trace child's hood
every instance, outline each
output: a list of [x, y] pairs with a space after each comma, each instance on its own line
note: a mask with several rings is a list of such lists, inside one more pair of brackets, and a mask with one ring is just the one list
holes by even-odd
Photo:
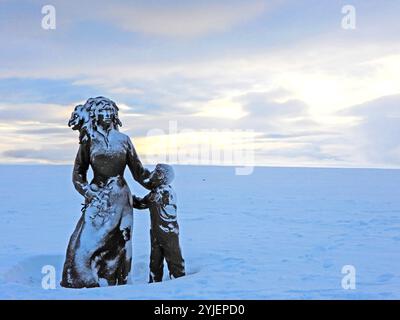
[[162, 184], [168, 185], [169, 184], [174, 180], [175, 175], [172, 166], [165, 164], [158, 164], [157, 167], [158, 171], [159, 169], [163, 174]]

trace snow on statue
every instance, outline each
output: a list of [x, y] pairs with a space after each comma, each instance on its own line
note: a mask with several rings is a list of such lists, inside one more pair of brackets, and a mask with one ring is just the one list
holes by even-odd
[[[149, 177], [150, 173], [142, 164], [129, 137], [119, 132], [118, 127], [122, 125], [118, 117], [118, 106], [112, 101], [103, 97], [89, 98], [85, 104], [76, 106], [68, 125], [74, 130], [80, 130], [80, 146], [75, 161], [73, 172], [73, 183], [76, 189], [85, 199], [85, 203], [82, 209], [82, 215], [70, 239], [67, 250], [62, 277], [61, 286], [73, 288], [96, 287], [103, 285], [119, 285], [129, 282], [132, 259], [132, 234], [133, 226], [132, 197], [128, 186], [123, 176], [124, 171], [127, 165], [135, 180], [146, 187], [144, 180]], [[89, 184], [87, 180], [87, 172], [90, 165], [95, 176]]]

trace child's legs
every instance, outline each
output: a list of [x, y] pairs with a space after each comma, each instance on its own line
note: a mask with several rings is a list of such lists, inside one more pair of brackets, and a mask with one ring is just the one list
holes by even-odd
[[150, 283], [154, 282], [158, 282], [162, 281], [163, 275], [163, 269], [164, 265], [163, 262], [164, 258], [163, 249], [154, 234], [152, 230], [150, 230], [151, 244], [150, 266], [150, 274], [149, 281]]
[[165, 242], [164, 251], [164, 255], [167, 262], [168, 267], [170, 276], [170, 278], [176, 278], [181, 277], [185, 275], [185, 267], [184, 260], [182, 256], [181, 249], [179, 243], [179, 236], [171, 232]]

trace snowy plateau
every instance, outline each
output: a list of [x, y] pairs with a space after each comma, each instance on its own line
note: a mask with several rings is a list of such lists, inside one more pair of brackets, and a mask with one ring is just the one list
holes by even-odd
[[[65, 252], [69, 238], [80, 216], [82, 197], [74, 190], [71, 180], [72, 166], [11, 166], [2, 165], [0, 169], [1, 182], [0, 187], [0, 299], [400, 299], [400, 170], [292, 168], [257, 167], [250, 176], [237, 176], [233, 167], [201, 166], [175, 166], [176, 178], [173, 184], [178, 196], [178, 219], [181, 230], [181, 244], [186, 264], [187, 276], [170, 281], [165, 271], [165, 282], [148, 284], [149, 242], [149, 215], [147, 210], [134, 211], [134, 251], [132, 285], [86, 289], [66, 289], [59, 286]], [[43, 266], [54, 266], [56, 273], [56, 289], [46, 289], [42, 286]], [[355, 289], [345, 289], [342, 285], [343, 278], [342, 267], [355, 266]], [[134, 182], [126, 170], [125, 174], [132, 192], [140, 197], [148, 192]]]

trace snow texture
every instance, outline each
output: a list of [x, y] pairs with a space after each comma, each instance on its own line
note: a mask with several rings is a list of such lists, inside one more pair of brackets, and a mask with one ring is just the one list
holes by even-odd
[[[88, 289], [65, 289], [59, 285], [68, 240], [80, 215], [82, 197], [74, 190], [71, 180], [71, 166], [0, 166], [2, 181], [0, 187], [1, 213], [0, 240], [0, 298], [5, 299], [316, 299], [400, 299], [400, 199], [399, 194], [400, 170], [267, 168], [256, 168], [253, 174], [248, 176], [235, 176], [232, 167], [209, 167], [175, 166], [176, 178], [173, 184], [178, 196], [178, 218], [181, 230], [180, 239], [188, 275], [179, 279], [169, 280], [167, 274], [164, 282], [148, 284], [149, 242], [149, 210], [135, 210], [133, 240], [133, 272], [131, 285]], [[356, 290], [344, 290], [340, 284], [344, 275], [340, 272], [345, 264], [356, 267]], [[57, 271], [56, 289], [42, 289], [42, 267], [46, 265], [53, 265]], [[138, 196], [143, 196], [148, 192], [128, 178], [131, 191]]]

